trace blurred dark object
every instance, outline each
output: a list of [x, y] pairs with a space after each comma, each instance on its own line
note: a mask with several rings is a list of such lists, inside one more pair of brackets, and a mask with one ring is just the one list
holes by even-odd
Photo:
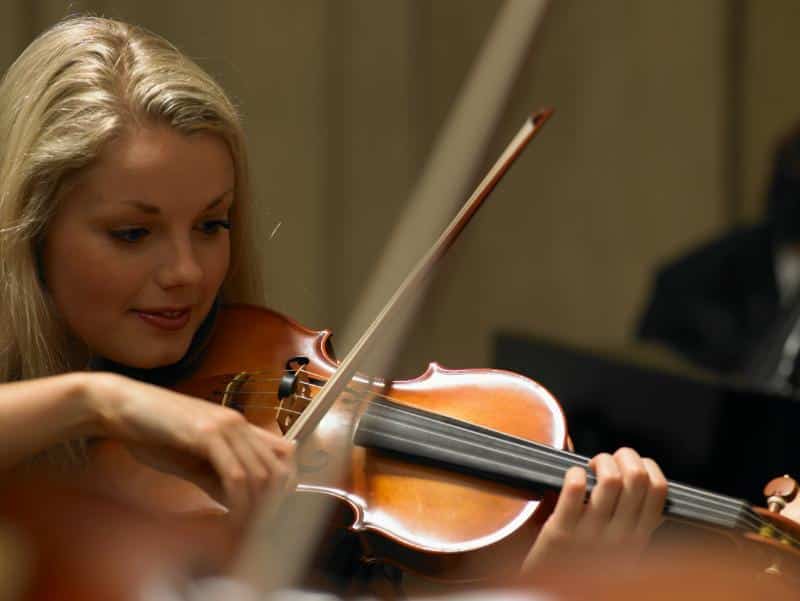
[[785, 138], [781, 142], [776, 150], [766, 204], [766, 220], [774, 224], [776, 240], [780, 243], [800, 243], [800, 125]]
[[656, 276], [653, 292], [637, 332], [639, 338], [664, 344], [701, 366], [725, 373], [733, 373], [745, 368], [753, 349], [777, 319], [780, 311], [779, 294], [773, 264], [774, 229], [768, 221], [750, 228], [737, 230], [696, 250], [661, 269]]
[[[790, 377], [797, 349], [786, 347], [786, 341], [796, 326], [800, 313], [792, 301], [797, 295], [797, 280], [800, 258], [800, 130], [794, 130], [778, 145], [768, 192], [764, 219], [754, 226], [738, 229], [698, 248], [659, 269], [647, 307], [639, 324], [637, 334], [639, 338], [663, 344], [701, 366], [729, 374], [737, 373], [749, 378], [752, 384], [778, 390], [791, 390]], [[788, 360], [790, 366], [779, 373], [779, 366]]]
[[659, 462], [668, 478], [761, 504], [764, 481], [774, 474], [795, 473], [800, 462], [800, 448], [797, 444], [797, 426], [800, 422], [800, 405], [789, 396], [758, 391], [726, 381], [677, 374], [637, 365], [631, 362], [604, 357], [541, 339], [510, 334], [501, 334], [495, 338], [495, 366], [525, 374], [549, 389], [564, 408], [568, 427], [578, 452], [586, 456], [628, 445]]
[[760, 341], [752, 347], [748, 363], [741, 369], [742, 379], [755, 388], [796, 396], [800, 390], [800, 373], [798, 369], [798, 351], [800, 347], [800, 296], [796, 295], [791, 304], [779, 314]]

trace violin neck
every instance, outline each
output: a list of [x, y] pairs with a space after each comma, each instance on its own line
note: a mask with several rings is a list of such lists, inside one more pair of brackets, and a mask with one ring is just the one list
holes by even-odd
[[[414, 457], [418, 461], [423, 461], [498, 481], [533, 489], [549, 488], [561, 489], [567, 469], [574, 466], [586, 467], [589, 492], [597, 482], [588, 465], [588, 458], [573, 453], [519, 438], [459, 420], [384, 400], [372, 401], [358, 422], [354, 437], [354, 444]], [[748, 502], [670, 481], [664, 511], [665, 515], [726, 529], [753, 531], [753, 511]]]

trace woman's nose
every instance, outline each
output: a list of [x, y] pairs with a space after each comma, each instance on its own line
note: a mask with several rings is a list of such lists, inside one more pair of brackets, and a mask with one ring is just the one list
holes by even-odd
[[173, 243], [163, 260], [158, 273], [158, 282], [163, 288], [168, 288], [180, 286], [195, 285], [201, 282], [203, 278], [203, 271], [194, 248], [189, 240], [184, 240]]

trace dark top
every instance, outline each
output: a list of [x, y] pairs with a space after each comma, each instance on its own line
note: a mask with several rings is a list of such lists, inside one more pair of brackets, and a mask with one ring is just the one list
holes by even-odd
[[638, 327], [637, 335], [643, 339], [662, 343], [702, 366], [723, 372], [732, 373], [745, 369], [758, 342], [765, 336], [779, 315], [780, 304], [774, 266], [775, 233], [771, 224], [767, 222], [755, 226], [736, 230], [665, 266], [657, 273], [649, 302]]

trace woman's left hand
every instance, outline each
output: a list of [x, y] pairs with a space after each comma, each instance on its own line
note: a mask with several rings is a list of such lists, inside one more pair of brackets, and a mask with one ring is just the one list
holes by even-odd
[[524, 563], [523, 571], [531, 571], [546, 560], [565, 560], [577, 555], [614, 552], [636, 559], [646, 546], [653, 530], [660, 524], [667, 491], [667, 480], [654, 460], [640, 457], [632, 448], [621, 448], [612, 455], [604, 453], [595, 456], [589, 464], [597, 479], [597, 483], [586, 502], [586, 471], [576, 466], [567, 471], [561, 492], [553, 512], [546, 521]]

